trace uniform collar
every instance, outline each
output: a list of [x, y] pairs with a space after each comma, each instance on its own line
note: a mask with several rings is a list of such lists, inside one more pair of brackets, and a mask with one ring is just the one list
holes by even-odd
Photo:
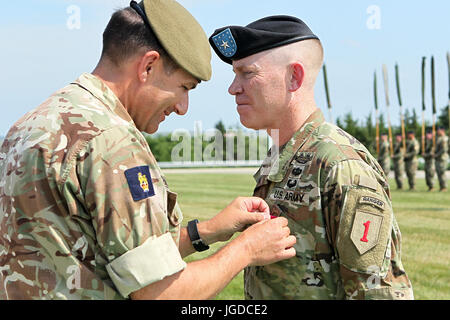
[[103, 81], [92, 74], [88, 73], [83, 73], [79, 78], [71, 83], [81, 87], [89, 92], [96, 98], [108, 109], [126, 121], [134, 124], [132, 119], [121, 102], [111, 89], [106, 85]]
[[309, 138], [315, 129], [325, 122], [322, 110], [318, 109], [310, 115], [302, 126], [292, 137], [287, 143], [280, 148], [279, 156], [273, 152], [274, 148], [273, 146], [269, 152], [269, 156], [265, 159], [261, 168], [254, 176], [255, 180], [259, 183], [261, 182], [260, 177], [263, 176], [267, 176], [267, 179], [273, 182], [279, 182], [283, 180], [287, 167], [290, 163], [297, 152]]

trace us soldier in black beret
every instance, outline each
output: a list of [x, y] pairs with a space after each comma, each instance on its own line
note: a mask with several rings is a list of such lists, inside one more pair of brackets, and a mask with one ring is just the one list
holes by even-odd
[[353, 137], [338, 127], [326, 122], [314, 99], [314, 86], [323, 62], [323, 50], [320, 40], [302, 20], [291, 16], [271, 16], [256, 21], [246, 26], [229, 26], [217, 29], [210, 37], [210, 43], [217, 55], [225, 62], [231, 65], [236, 76], [227, 91], [235, 97], [240, 120], [244, 126], [257, 130], [266, 130], [275, 143], [263, 165], [255, 175], [256, 185], [253, 195], [265, 199], [269, 205], [272, 215], [286, 217], [292, 234], [297, 238], [296, 257], [263, 267], [250, 267], [245, 269], [245, 299], [413, 299], [411, 284], [403, 268], [400, 257], [400, 238], [399, 229], [393, 213], [388, 182], [383, 170], [366, 148]]

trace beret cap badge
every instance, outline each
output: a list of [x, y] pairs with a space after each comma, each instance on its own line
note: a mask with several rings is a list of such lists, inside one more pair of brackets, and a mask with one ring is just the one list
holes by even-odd
[[231, 65], [232, 61], [239, 60], [254, 54], [300, 41], [311, 39], [319, 39], [303, 21], [295, 17], [283, 15], [276, 15], [263, 18], [251, 23], [246, 26], [226, 26], [215, 30], [209, 39], [209, 43], [220, 59]]
[[228, 28], [213, 37], [212, 38], [212, 39], [214, 43], [217, 48], [225, 57], [230, 58], [230, 57], [234, 56], [237, 51], [237, 47], [236, 42], [231, 32], [230, 28]]

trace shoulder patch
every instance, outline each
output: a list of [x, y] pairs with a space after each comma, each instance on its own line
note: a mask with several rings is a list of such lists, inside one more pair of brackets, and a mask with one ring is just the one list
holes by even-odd
[[125, 175], [129, 186], [130, 191], [134, 201], [139, 201], [150, 197], [155, 195], [151, 176], [150, 171], [148, 166], [141, 166], [139, 167], [132, 168], [125, 171]]
[[355, 214], [353, 225], [351, 231], [351, 239], [360, 254], [362, 255], [374, 247], [378, 242], [379, 235], [383, 220], [383, 216], [363, 211], [357, 210]]
[[351, 270], [368, 274], [372, 273], [372, 266], [376, 266], [384, 275], [387, 271], [385, 261], [389, 255], [391, 237], [393, 225], [393, 215], [392, 208], [388, 200], [384, 200], [384, 210], [380, 210], [376, 205], [361, 205], [360, 201], [367, 201], [373, 204], [371, 200], [377, 200], [381, 197], [365, 187], [351, 186], [344, 186], [342, 195], [343, 203], [341, 208], [336, 240], [336, 246], [340, 261], [342, 265]]

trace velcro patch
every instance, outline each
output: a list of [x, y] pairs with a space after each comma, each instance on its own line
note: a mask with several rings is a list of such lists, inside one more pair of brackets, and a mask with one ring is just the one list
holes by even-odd
[[270, 194], [269, 198], [270, 200], [281, 201], [285, 201], [294, 204], [300, 204], [307, 205], [309, 202], [309, 195], [306, 193], [293, 191], [279, 188], [275, 188], [273, 192]]
[[[384, 263], [390, 256], [390, 239], [392, 232], [392, 225], [393, 217], [392, 208], [386, 197], [370, 191], [365, 187], [344, 186], [342, 196], [343, 201], [338, 228], [338, 233], [336, 239], [336, 246], [340, 261], [342, 265], [351, 270], [368, 274], [372, 273], [371, 268], [375, 265], [382, 274], [386, 274], [388, 264]], [[361, 206], [360, 201], [364, 196], [385, 200], [385, 205], [382, 211], [377, 207], [369, 205]]]
[[385, 206], [385, 202], [374, 197], [366, 196], [362, 196], [359, 201], [360, 204], [367, 204], [375, 206], [383, 210], [384, 210]]
[[377, 245], [380, 232], [383, 220], [383, 216], [371, 213], [357, 210], [356, 213], [351, 232], [351, 239], [360, 254], [362, 255]]
[[155, 195], [151, 176], [150, 171], [148, 166], [141, 166], [139, 167], [132, 168], [125, 171], [125, 175], [129, 186], [130, 191], [134, 201], [139, 201], [150, 197]]
[[371, 189], [375, 191], [378, 189], [378, 182], [374, 179], [372, 179], [368, 177], [359, 175], [355, 175], [354, 179], [354, 183], [357, 185]]

